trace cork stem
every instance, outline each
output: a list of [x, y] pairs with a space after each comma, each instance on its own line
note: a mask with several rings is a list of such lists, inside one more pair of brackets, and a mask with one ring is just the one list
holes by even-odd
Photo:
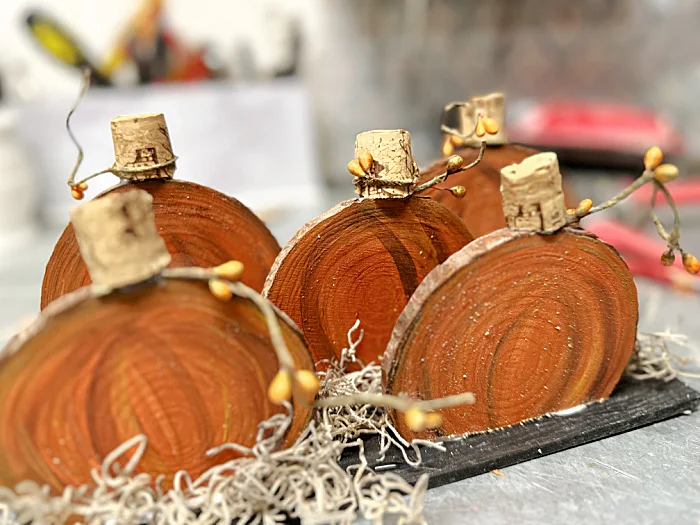
[[419, 171], [412, 154], [410, 137], [410, 133], [404, 130], [374, 130], [361, 133], [356, 138], [355, 149], [356, 169], [352, 170], [356, 193], [362, 197], [369, 198], [404, 198], [410, 195], [419, 177]]
[[86, 203], [71, 210], [71, 219], [79, 247], [93, 283], [102, 288], [109, 290], [139, 283], [152, 277], [157, 274], [170, 263], [171, 259], [164, 242], [158, 234], [154, 220], [151, 195], [144, 190], [134, 190], [125, 193], [109, 195]]
[[559, 230], [567, 224], [565, 203], [562, 188], [562, 181], [556, 154], [548, 152], [529, 156], [519, 164], [514, 164], [501, 169], [501, 191], [503, 199], [503, 208], [508, 227], [512, 229], [523, 229], [541, 232], [553, 232]]
[[[488, 95], [472, 97], [468, 102], [453, 102], [444, 108], [442, 131], [454, 136], [458, 141], [458, 145], [462, 146], [479, 147], [483, 141], [488, 145], [501, 145], [509, 142], [505, 129], [505, 100], [503, 93], [492, 93]], [[498, 127], [498, 131], [492, 134], [490, 133], [482, 137], [476, 136], [475, 131], [479, 118], [490, 118]], [[445, 115], [454, 109], [458, 111], [457, 129], [450, 128], [444, 124]]]
[[111, 171], [122, 178], [137, 180], [160, 179], [169, 179], [173, 177], [176, 168], [173, 150], [163, 113], [116, 117], [111, 120], [111, 129], [115, 155], [115, 163]]

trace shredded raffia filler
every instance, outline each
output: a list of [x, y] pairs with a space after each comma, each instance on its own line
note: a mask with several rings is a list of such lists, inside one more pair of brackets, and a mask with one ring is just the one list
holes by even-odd
[[690, 344], [687, 336], [672, 333], [667, 329], [666, 331], [649, 333], [638, 332], [634, 351], [626, 370], [627, 375], [636, 379], [656, 379], [666, 381], [670, 381], [678, 376], [700, 378], [700, 374], [690, 373], [681, 369], [693, 364], [693, 359], [689, 357], [683, 357], [671, 351], [669, 345], [676, 345], [694, 352], [698, 352], [697, 348]]
[[[256, 444], [250, 449], [230, 442], [207, 452], [214, 456], [224, 449], [234, 449], [247, 455], [214, 467], [193, 481], [184, 470], [176, 474], [173, 489], [166, 492], [149, 474], [134, 472], [148, 445], [146, 435], [138, 435], [124, 443], [107, 456], [100, 468], [92, 470], [93, 484], [79, 487], [66, 487], [61, 496], [51, 496], [48, 488], [29, 481], [18, 484], [14, 491], [0, 487], [0, 524], [59, 524], [71, 517], [88, 524], [136, 523], [181, 524], [247, 523], [268, 525], [283, 522], [286, 517], [300, 518], [303, 523], [350, 523], [359, 516], [381, 523], [387, 515], [398, 516], [398, 523], [409, 524], [423, 523], [423, 499], [429, 476], [423, 475], [414, 487], [395, 474], [376, 472], [368, 466], [361, 437], [378, 434], [382, 455], [393, 446], [400, 448], [406, 463], [416, 466], [421, 463], [420, 446], [442, 448], [441, 444], [425, 441], [406, 442], [393, 427], [385, 410], [370, 405], [317, 408], [314, 419], [291, 448], [275, 450], [291, 421], [290, 412], [273, 416], [259, 425]], [[635, 350], [625, 373], [634, 378], [670, 381], [678, 375], [699, 376], [678, 370], [689, 361], [671, 352], [669, 343], [694, 350], [686, 336], [667, 332], [638, 333]], [[323, 380], [320, 396], [325, 397], [381, 392], [381, 368], [375, 364], [364, 366], [355, 358], [356, 350], [362, 339], [362, 331], [353, 339], [359, 325], [358, 321], [348, 332], [348, 344], [339, 361], [324, 363], [328, 370], [320, 374]], [[357, 456], [357, 464], [344, 470], [337, 461], [342, 452], [351, 449]], [[350, 363], [361, 365], [358, 372], [346, 372]]]
[[[383, 453], [392, 446], [400, 446], [407, 462], [415, 465], [421, 462], [419, 445], [441, 447], [429, 442], [406, 443], [391, 426], [386, 411], [368, 405], [317, 409], [314, 419], [291, 449], [274, 450], [291, 422], [290, 413], [276, 415], [260, 424], [256, 443], [251, 449], [230, 443], [208, 451], [209, 456], [226, 449], [235, 449], [247, 455], [214, 467], [193, 481], [184, 470], [176, 474], [173, 488], [165, 493], [149, 474], [134, 472], [148, 445], [146, 436], [138, 435], [124, 443], [105, 458], [101, 468], [92, 470], [93, 485], [78, 487], [66, 487], [61, 496], [51, 496], [48, 487], [29, 482], [18, 484], [14, 491], [0, 487], [0, 525], [20, 523], [57, 524], [72, 516], [85, 523], [227, 524], [238, 518], [238, 523], [270, 524], [283, 522], [287, 516], [299, 518], [304, 523], [348, 523], [360, 516], [380, 523], [386, 515], [397, 515], [400, 523], [423, 523], [422, 503], [428, 480], [425, 474], [414, 487], [395, 474], [375, 472], [368, 466], [360, 437], [364, 435], [379, 435]], [[321, 397], [381, 391], [381, 372], [379, 365], [371, 364], [356, 372], [346, 373], [346, 365], [357, 362], [355, 351], [362, 338], [362, 332], [353, 340], [359, 322], [348, 333], [349, 347], [343, 351], [340, 362], [328, 363], [328, 371], [323, 374]], [[338, 463], [339, 455], [348, 448], [357, 456], [357, 464], [345, 470]]]

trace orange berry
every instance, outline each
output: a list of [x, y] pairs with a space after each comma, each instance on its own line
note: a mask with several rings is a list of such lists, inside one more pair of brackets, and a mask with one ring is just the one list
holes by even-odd
[[74, 187], [71, 191], [71, 196], [76, 200], [81, 200], [85, 197], [84, 196], [83, 192], [78, 189]]
[[678, 168], [673, 164], [663, 164], [654, 169], [653, 178], [658, 182], [662, 183], [666, 183], [671, 181], [677, 178], [679, 174]]
[[320, 380], [312, 370], [300, 370], [295, 373], [295, 379], [297, 383], [304, 395], [311, 399], [315, 397], [319, 390], [320, 386]]
[[666, 266], [670, 266], [674, 264], [675, 260], [675, 256], [673, 252], [673, 251], [670, 250], [663, 253], [660, 260], [661, 260], [662, 265]]
[[462, 198], [464, 197], [466, 193], [466, 189], [465, 187], [461, 185], [457, 185], [450, 188], [450, 190], [449, 190], [454, 197], [458, 198]]
[[483, 137], [486, 133], [486, 131], [484, 123], [482, 118], [479, 118], [479, 119], [476, 126], [475, 135], [478, 137]]
[[232, 260], [214, 268], [214, 272], [217, 276], [230, 281], [238, 281], [241, 277], [244, 270], [244, 266], [242, 262], [234, 260]]
[[373, 157], [371, 153], [367, 151], [362, 151], [358, 157], [358, 161], [361, 168], [364, 173], [369, 173], [372, 167], [373, 163]]
[[462, 166], [464, 162], [463, 158], [458, 155], [453, 155], [449, 157], [446, 167], [447, 174], [451, 174], [459, 170]]
[[226, 282], [219, 279], [210, 279], [208, 284], [211, 293], [218, 299], [223, 301], [227, 301], [232, 298], [233, 294]]
[[426, 421], [426, 414], [421, 410], [417, 408], [413, 407], [406, 411], [404, 416], [407, 425], [412, 431], [418, 432], [424, 430]]
[[292, 378], [290, 373], [285, 370], [280, 370], [273, 378], [268, 388], [268, 399], [275, 404], [283, 404], [284, 401], [290, 401], [292, 394]]
[[644, 156], [644, 163], [645, 169], [650, 170], [654, 170], [660, 165], [663, 160], [663, 153], [661, 149], [657, 146], [653, 146], [647, 150]]
[[442, 154], [445, 156], [451, 156], [454, 151], [454, 146], [450, 138], [450, 136], [446, 136], [444, 140], [443, 139], [442, 150]]
[[359, 161], [357, 159], [353, 159], [348, 163], [347, 168], [350, 173], [356, 177], [366, 177], [366, 173], [362, 168]]
[[493, 135], [497, 134], [499, 130], [498, 124], [492, 119], [488, 117], [482, 118], [483, 125], [485, 130], [487, 134]]
[[435, 412], [431, 412], [426, 414], [425, 424], [425, 428], [436, 428], [442, 425], [442, 417], [439, 413]]
[[465, 145], [465, 140], [461, 137], [454, 135], [450, 135], [450, 139], [452, 143], [455, 147], [461, 147]]
[[592, 207], [593, 203], [591, 199], [583, 199], [578, 205], [575, 211], [576, 216], [581, 217], [586, 216]]
[[688, 253], [683, 253], [682, 258], [683, 264], [687, 272], [693, 275], [699, 274], [700, 270], [700, 262], [697, 257], [693, 255]]

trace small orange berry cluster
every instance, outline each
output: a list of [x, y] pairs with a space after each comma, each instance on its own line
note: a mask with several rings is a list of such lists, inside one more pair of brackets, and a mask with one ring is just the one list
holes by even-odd
[[[463, 167], [464, 160], [461, 156], [457, 155], [453, 155], [448, 158], [446, 169], [446, 175], [450, 175], [459, 171]], [[461, 185], [457, 185], [452, 187], [447, 190], [455, 197], [460, 199], [464, 197], [466, 193], [466, 188]]]
[[593, 201], [590, 199], [583, 199], [574, 210], [574, 208], [567, 209], [566, 212], [567, 216], [574, 216], [577, 218], [581, 218], [587, 215], [591, 209], [593, 205]]
[[243, 262], [232, 260], [212, 269], [216, 277], [209, 280], [208, 285], [211, 293], [218, 299], [226, 302], [232, 298], [233, 293], [226, 281], [236, 282], [240, 279], [244, 270]]
[[291, 400], [293, 393], [297, 398], [299, 393], [307, 403], [312, 403], [320, 388], [320, 380], [313, 371], [304, 369], [293, 371], [283, 369], [278, 371], [270, 383], [268, 389], [267, 395], [270, 402], [280, 405]]
[[84, 193], [88, 188], [88, 184], [85, 182], [81, 182], [81, 183], [71, 186], [71, 196], [76, 200], [82, 200], [84, 197]]
[[663, 183], [667, 183], [672, 181], [677, 178], [679, 174], [679, 170], [676, 165], [667, 163], [662, 165], [662, 163], [664, 156], [662, 151], [659, 147], [653, 146], [646, 151], [644, 158], [644, 165], [646, 170], [653, 172], [653, 178], [656, 182]]
[[[681, 251], [683, 266], [688, 273], [695, 275], [700, 272], [700, 262], [697, 257], [689, 253]], [[674, 264], [675, 260], [675, 255], [673, 251], [669, 249], [661, 255], [661, 263], [665, 266], [670, 266]]]
[[374, 161], [372, 154], [366, 151], [362, 151], [357, 158], [350, 161], [347, 166], [348, 171], [354, 176], [360, 178], [367, 177], [371, 172]]
[[[679, 174], [679, 170], [676, 165], [667, 163], [662, 164], [664, 156], [662, 151], [659, 147], [655, 146], [648, 149], [644, 157], [644, 165], [646, 170], [653, 171], [653, 180], [661, 184], [670, 182], [676, 179]], [[697, 257], [689, 253], [686, 253], [680, 250], [684, 267], [687, 272], [694, 275], [700, 273], [700, 262]], [[670, 248], [661, 255], [661, 263], [665, 266], [670, 266], [674, 264], [675, 258], [674, 249]]]
[[[295, 389], [309, 402], [313, 401], [320, 387], [320, 382], [317, 376], [310, 370], [303, 370], [295, 371], [293, 375], [289, 370], [282, 369], [275, 375], [268, 388], [268, 398], [272, 403], [281, 404], [290, 400]], [[212, 269], [216, 277], [209, 280], [208, 285], [211, 293], [219, 300], [226, 301], [232, 299], [233, 293], [227, 281], [234, 282], [239, 281], [244, 271], [243, 263], [234, 259]]]
[[[480, 138], [487, 134], [494, 135], [499, 132], [499, 126], [494, 120], [488, 117], [484, 117], [480, 115], [478, 119], [474, 134]], [[465, 140], [461, 137], [454, 135], [448, 134], [443, 138], [442, 152], [444, 156], [449, 156], [453, 154], [455, 147], [459, 148], [465, 146]]]

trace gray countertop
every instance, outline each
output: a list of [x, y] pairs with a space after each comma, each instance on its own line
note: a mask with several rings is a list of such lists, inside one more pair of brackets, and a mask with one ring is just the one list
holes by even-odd
[[[655, 524], [659, 523], [700, 524], [700, 413], [696, 412], [635, 431], [579, 447], [502, 470], [503, 477], [487, 474], [431, 490], [425, 496], [425, 512], [428, 523], [443, 525], [469, 523], [499, 524], [582, 523]], [[6, 340], [18, 325], [38, 311], [43, 267], [60, 232], [40, 232], [23, 244], [0, 249], [0, 341]], [[639, 280], [640, 310], [640, 331], [660, 331], [666, 328], [689, 336], [694, 341], [700, 343], [699, 298], [693, 295], [680, 295], [649, 281]], [[285, 242], [299, 226], [326, 208], [321, 205], [307, 213], [277, 220], [271, 226], [281, 243]], [[700, 254], [700, 235], [697, 229], [684, 228], [683, 237], [688, 250]], [[688, 381], [691, 386], [700, 388], [700, 380]]]

